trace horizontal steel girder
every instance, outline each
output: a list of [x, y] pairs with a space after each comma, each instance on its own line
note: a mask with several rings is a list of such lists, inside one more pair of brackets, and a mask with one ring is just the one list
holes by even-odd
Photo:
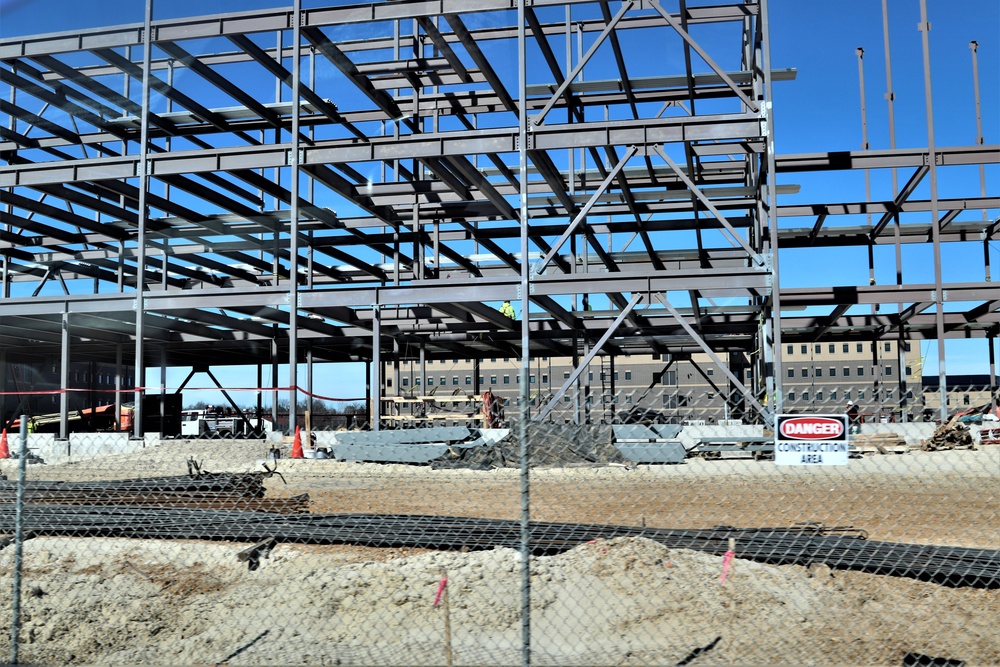
[[[645, 146], [654, 144], [696, 140], [756, 138], [761, 136], [761, 121], [754, 115], [731, 114], [690, 118], [666, 118], [598, 123], [549, 125], [538, 128], [531, 135], [536, 150], [632, 145]], [[360, 144], [352, 140], [333, 140], [302, 148], [301, 164], [305, 167], [335, 163], [367, 162], [492, 153], [517, 152], [517, 127], [476, 131], [428, 133], [395, 137], [373, 137], [369, 143]], [[149, 175], [155, 176], [285, 167], [288, 163], [289, 144], [265, 146], [204, 149], [153, 154], [148, 156]], [[138, 175], [139, 156], [120, 156], [0, 167], [0, 187], [33, 186], [49, 184], [134, 178]]]

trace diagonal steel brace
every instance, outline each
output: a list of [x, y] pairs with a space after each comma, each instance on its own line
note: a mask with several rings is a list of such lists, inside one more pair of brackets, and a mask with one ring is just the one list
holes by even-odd
[[643, 293], [635, 293], [629, 302], [623, 309], [590, 351], [580, 362], [546, 406], [532, 420], [539, 421], [545, 418], [554, 408], [572, 385], [587, 367], [592, 360], [602, 349], [604, 345], [643, 297]]

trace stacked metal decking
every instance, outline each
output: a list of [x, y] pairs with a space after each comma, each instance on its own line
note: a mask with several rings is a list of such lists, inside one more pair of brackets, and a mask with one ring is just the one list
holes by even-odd
[[[269, 539], [279, 543], [350, 544], [377, 547], [411, 547], [452, 550], [464, 549], [519, 548], [522, 530], [519, 521], [446, 516], [349, 514], [319, 515], [306, 514], [278, 515], [261, 512], [125, 507], [83, 507], [28, 504], [23, 509], [23, 531], [33, 536], [107, 536], [135, 538], [220, 540], [251, 543]], [[987, 588], [1000, 588], [1000, 550], [980, 549], [870, 541], [853, 529], [831, 531], [815, 527], [737, 529], [725, 527], [698, 530], [664, 529], [629, 526], [531, 522], [531, 552], [536, 555], [556, 554], [598, 538], [645, 537], [671, 548], [683, 548], [721, 555], [729, 548], [729, 538], [735, 539], [737, 557], [773, 564], [824, 564], [832, 568], [915, 578], [948, 585]], [[14, 533], [14, 505], [0, 503], [0, 533]]]

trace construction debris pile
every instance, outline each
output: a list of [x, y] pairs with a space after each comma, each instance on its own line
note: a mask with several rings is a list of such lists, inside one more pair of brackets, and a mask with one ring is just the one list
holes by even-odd
[[967, 426], [956, 418], [938, 427], [930, 439], [923, 440], [921, 448], [924, 451], [935, 451], [957, 449], [976, 449], [972, 434]]
[[[169, 508], [191, 508], [225, 510], [241, 510], [283, 514], [309, 512], [309, 496], [305, 494], [291, 498], [265, 498], [264, 480], [273, 472], [223, 473], [208, 473], [196, 469], [191, 475], [134, 479], [82, 482], [26, 480], [23, 499], [27, 505], [146, 507]], [[0, 483], [0, 502], [13, 503], [16, 499], [17, 481], [2, 479]]]

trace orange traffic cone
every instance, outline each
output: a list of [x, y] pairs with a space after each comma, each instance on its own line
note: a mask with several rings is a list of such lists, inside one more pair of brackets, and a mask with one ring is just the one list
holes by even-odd
[[2, 431], [2, 435], [0, 435], [0, 459], [10, 459], [10, 454], [8, 444], [7, 435], [7, 431], [5, 427]]
[[300, 433], [300, 428], [296, 425], [294, 439], [291, 454], [291, 459], [300, 459], [304, 458], [303, 450]]

